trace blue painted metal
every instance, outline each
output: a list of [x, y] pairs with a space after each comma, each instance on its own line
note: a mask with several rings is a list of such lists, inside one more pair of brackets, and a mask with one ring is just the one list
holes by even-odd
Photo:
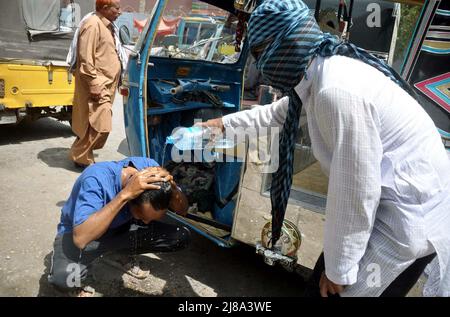
[[[215, 206], [214, 213], [214, 217], [216, 221], [226, 224], [231, 226], [233, 222], [233, 218], [234, 214], [235, 204], [232, 200], [226, 201], [227, 199], [231, 199], [230, 194], [231, 196], [238, 185], [240, 180], [240, 174], [242, 166], [242, 162], [221, 162], [216, 164], [216, 173], [215, 188], [217, 200], [223, 202], [222, 205], [217, 204]], [[226, 206], [222, 206], [224, 203]]]
[[450, 133], [447, 132], [438, 128], [437, 131], [438, 129], [438, 131], [442, 136], [450, 139]]
[[[184, 80], [180, 79], [176, 82], [171, 83], [155, 78], [151, 78], [147, 80], [148, 84], [149, 95], [152, 101], [158, 107], [148, 108], [148, 114], [151, 115], [162, 114], [177, 111], [183, 111], [211, 107], [211, 104], [207, 103], [192, 102], [176, 103], [176, 99], [181, 96], [171, 94], [171, 89], [175, 87], [178, 84], [185, 86], [185, 91], [202, 89], [207, 90], [211, 90], [210, 87], [215, 84], [221, 85], [225, 84], [230, 87], [229, 91], [219, 92], [214, 92], [223, 102], [223, 106], [227, 108], [237, 108], [239, 103], [239, 98], [235, 98], [240, 92], [240, 82], [225, 83], [223, 79], [219, 81], [207, 80]], [[156, 63], [158, 69], [165, 69], [165, 74], [160, 74], [161, 78], [174, 78], [172, 77], [164, 77], [169, 76], [166, 69], [171, 67], [165, 67], [165, 61], [161, 62], [153, 61], [152, 59], [152, 63]], [[196, 66], [188, 66], [192, 68]], [[174, 76], [172, 73], [170, 76]]]
[[216, 204], [215, 203], [214, 212], [214, 219], [218, 222], [231, 226], [233, 225], [233, 223], [234, 211], [236, 207], [236, 203], [234, 201], [230, 201], [229, 203], [222, 208]]
[[[125, 130], [130, 151], [133, 155], [142, 156], [146, 156], [146, 151], [144, 146], [145, 142], [141, 141], [145, 139], [143, 109], [139, 106], [141, 97], [140, 96], [141, 85], [137, 86], [133, 85], [129, 85], [129, 97], [123, 101]], [[140, 66], [135, 59], [131, 59], [128, 66], [129, 72], [129, 77], [128, 79], [130, 83], [140, 83]]]
[[[150, 57], [150, 61], [154, 66], [147, 76], [150, 98], [159, 105], [164, 102], [163, 107], [148, 108], [148, 114], [153, 115], [171, 112], [176, 110], [185, 111], [191, 109], [203, 108], [208, 106], [192, 103], [188, 103], [182, 106], [173, 104], [171, 101], [173, 96], [169, 92], [172, 85], [159, 81], [162, 79], [172, 81], [176, 79], [202, 81], [210, 81], [215, 84], [230, 85], [230, 91], [214, 93], [219, 96], [224, 103], [225, 108], [235, 108], [229, 111], [225, 109], [225, 113], [238, 111], [240, 109], [242, 89], [242, 73], [245, 66], [247, 48], [245, 46], [240, 59], [236, 64], [224, 64], [193, 60], [172, 59], [157, 57]], [[189, 69], [189, 75], [184, 77], [177, 76], [177, 72], [180, 68]]]
[[155, 33], [164, 8], [167, 0], [161, 0], [156, 4], [157, 6], [154, 16], [152, 18], [151, 25], [146, 36], [144, 48], [140, 52], [140, 56], [135, 56], [134, 58], [130, 58], [128, 66], [128, 81], [131, 83], [137, 83], [139, 87], [129, 86], [130, 92], [127, 102], [124, 101], [124, 116], [125, 130], [131, 156], [132, 155], [143, 156], [147, 156], [147, 147], [145, 127], [146, 105], [144, 105], [143, 94], [145, 73], [147, 69], [146, 57], [149, 51], [154, 33]]
[[178, 221], [184, 225], [188, 226], [190, 229], [205, 237], [214, 242], [221, 247], [230, 248], [232, 245], [229, 235], [228, 237], [224, 239], [215, 237], [209, 234], [204, 231], [197, 228], [193, 226], [188, 222], [181, 217], [173, 213], [167, 213], [168, 216]]
[[[172, 59], [168, 58], [151, 56], [150, 61], [154, 64], [153, 71], [148, 74], [150, 79], [155, 79], [179, 77], [182, 79], [207, 80], [209, 79], [224, 82], [234, 82], [241, 83], [242, 79], [241, 77], [243, 69], [245, 65], [247, 53], [243, 51], [238, 62], [234, 64], [223, 64], [212, 62], [208, 62], [200, 60], [194, 60]], [[177, 76], [177, 70], [181, 67], [191, 67], [189, 75], [184, 77]], [[156, 77], [156, 72], [160, 78]]]
[[[193, 80], [198, 81], [209, 81], [214, 84], [231, 86], [228, 91], [213, 91], [225, 104], [220, 109], [223, 115], [240, 110], [241, 103], [243, 72], [248, 52], [247, 45], [244, 45], [240, 58], [235, 64], [223, 64], [201, 60], [188, 60], [150, 56], [148, 62], [153, 66], [147, 66], [147, 60], [158, 24], [168, 0], [159, 0], [142, 48], [140, 52], [140, 60], [134, 57], [130, 60], [128, 77], [130, 93], [128, 100], [124, 100], [125, 126], [131, 155], [149, 156], [154, 159], [160, 164], [169, 160], [172, 148], [169, 144], [164, 154], [164, 148], [166, 137], [170, 135], [173, 129], [193, 120], [194, 112], [200, 108], [211, 108], [213, 112], [218, 110], [210, 104], [197, 102], [187, 102], [183, 104], [176, 104], [169, 94], [172, 82]], [[226, 201], [225, 205], [217, 205], [213, 213], [216, 221], [232, 226], [235, 202], [227, 199], [240, 180], [242, 163], [217, 163], [216, 178], [216, 200], [222, 203]], [[170, 216], [223, 247], [230, 247], [232, 238], [228, 237], [224, 238], [215, 237], [207, 232], [197, 228], [181, 217], [174, 215]], [[150, 122], [154, 116], [160, 116], [160, 124], [146, 126], [146, 118]], [[143, 103], [145, 99], [150, 103], [148, 108]], [[233, 0], [227, 0], [232, 6]], [[147, 88], [147, 96], [143, 95]], [[188, 72], [179, 72], [183, 69]], [[148, 82], [143, 82], [146, 77]]]

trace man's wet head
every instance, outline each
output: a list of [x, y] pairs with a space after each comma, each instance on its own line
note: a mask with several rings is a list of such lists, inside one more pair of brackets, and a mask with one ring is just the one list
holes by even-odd
[[96, 11], [99, 12], [106, 18], [110, 21], [113, 22], [119, 17], [121, 13], [120, 0], [96, 0]]
[[166, 213], [168, 209], [172, 194], [172, 190], [170, 182], [157, 182], [153, 184], [160, 186], [160, 189], [154, 189], [146, 190], [136, 198], [130, 201], [130, 210], [134, 218], [142, 221], [147, 224], [151, 221], [156, 220], [160, 220]]

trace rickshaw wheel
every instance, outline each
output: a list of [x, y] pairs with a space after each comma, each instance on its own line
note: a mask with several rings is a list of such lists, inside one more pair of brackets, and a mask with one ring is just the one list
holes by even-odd
[[[282, 226], [281, 235], [275, 246], [276, 249], [280, 250], [281, 254], [287, 256], [292, 257], [296, 257], [296, 254], [301, 245], [301, 235], [300, 230], [296, 227], [294, 223], [290, 221], [285, 219]], [[264, 248], [269, 248], [269, 243], [271, 238], [272, 228], [272, 222], [268, 221], [264, 226], [261, 232], [261, 243]]]

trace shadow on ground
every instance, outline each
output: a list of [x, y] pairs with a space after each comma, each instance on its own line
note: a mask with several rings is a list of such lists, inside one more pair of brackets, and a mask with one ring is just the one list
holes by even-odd
[[[310, 274], [310, 270], [303, 268], [305, 270], [302, 274], [290, 273], [279, 266], [272, 267], [265, 264], [260, 256], [256, 255], [253, 247], [241, 245], [229, 249], [221, 248], [198, 234], [192, 233], [192, 242], [185, 250], [171, 253], [155, 253], [137, 256], [141, 269], [150, 271], [150, 276], [143, 280], [138, 280], [107, 264], [100, 259], [96, 260], [90, 270], [94, 276], [94, 281], [91, 285], [96, 291], [104, 296], [163, 296], [170, 297], [174, 296], [187, 297], [209, 296], [228, 297], [245, 297], [249, 296], [262, 297], [271, 297], [284, 296], [297, 297], [302, 296], [305, 283], [304, 278]], [[40, 280], [40, 287], [38, 296], [67, 296], [67, 294], [57, 290], [47, 282], [47, 277], [50, 266], [51, 253], [44, 258], [45, 270]]]
[[69, 125], [50, 118], [45, 118], [32, 122], [22, 122], [16, 125], [0, 125], [0, 145], [11, 144], [19, 144], [23, 142], [32, 141], [62, 137], [67, 138], [74, 136]]
[[130, 154], [128, 146], [127, 140], [126, 138], [122, 140], [118, 147], [117, 152], [125, 156], [130, 156]]
[[39, 152], [37, 155], [37, 158], [42, 161], [50, 167], [55, 168], [62, 168], [71, 171], [77, 172], [81, 172], [83, 170], [80, 168], [75, 166], [73, 162], [69, 158], [69, 154], [70, 148], [55, 147], [57, 148], [48, 148]]
[[[127, 296], [131, 297], [142, 296], [147, 296], [144, 293], [125, 287], [122, 278], [122, 274], [119, 270], [105, 267], [101, 264], [101, 260], [96, 260], [93, 264], [92, 271], [97, 271], [102, 268], [103, 274], [107, 274], [109, 277], [99, 279], [94, 275], [93, 283], [88, 284], [95, 289], [97, 295], [110, 297], [115, 296]], [[48, 282], [48, 276], [51, 265], [52, 252], [51, 252], [45, 256], [44, 261], [45, 269], [39, 281], [39, 291], [36, 297], [68, 297], [72, 296], [69, 291], [60, 290]]]

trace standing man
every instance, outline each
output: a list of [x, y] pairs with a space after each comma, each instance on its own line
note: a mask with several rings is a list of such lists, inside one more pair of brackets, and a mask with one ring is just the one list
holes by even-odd
[[268, 105], [210, 120], [202, 125], [230, 130], [240, 127], [282, 126], [279, 150], [279, 168], [272, 178], [271, 191], [273, 245], [279, 236], [292, 184], [294, 150], [302, 105], [305, 107], [313, 152], [329, 179], [324, 236], [324, 253], [316, 263], [310, 294], [325, 296], [338, 294], [342, 296], [405, 296], [420, 276], [426, 266], [437, 254], [440, 270], [438, 295], [450, 297], [450, 163], [438, 132], [431, 119], [417, 101], [411, 88], [394, 70], [366, 51], [322, 32], [305, 4], [299, 0], [265, 0], [251, 15], [248, 27], [249, 48], [257, 61], [257, 66], [272, 86], [281, 89], [288, 96]]
[[85, 167], [95, 163], [93, 154], [93, 150], [102, 148], [107, 140], [112, 124], [112, 105], [122, 69], [118, 39], [115, 33], [113, 23], [121, 13], [120, 8], [120, 0], [96, 0], [96, 12], [84, 18], [77, 33], [75, 34], [72, 54], [76, 57], [75, 74], [75, 89], [72, 118], [72, 129], [77, 137], [71, 148], [70, 157], [74, 164], [80, 167]]

